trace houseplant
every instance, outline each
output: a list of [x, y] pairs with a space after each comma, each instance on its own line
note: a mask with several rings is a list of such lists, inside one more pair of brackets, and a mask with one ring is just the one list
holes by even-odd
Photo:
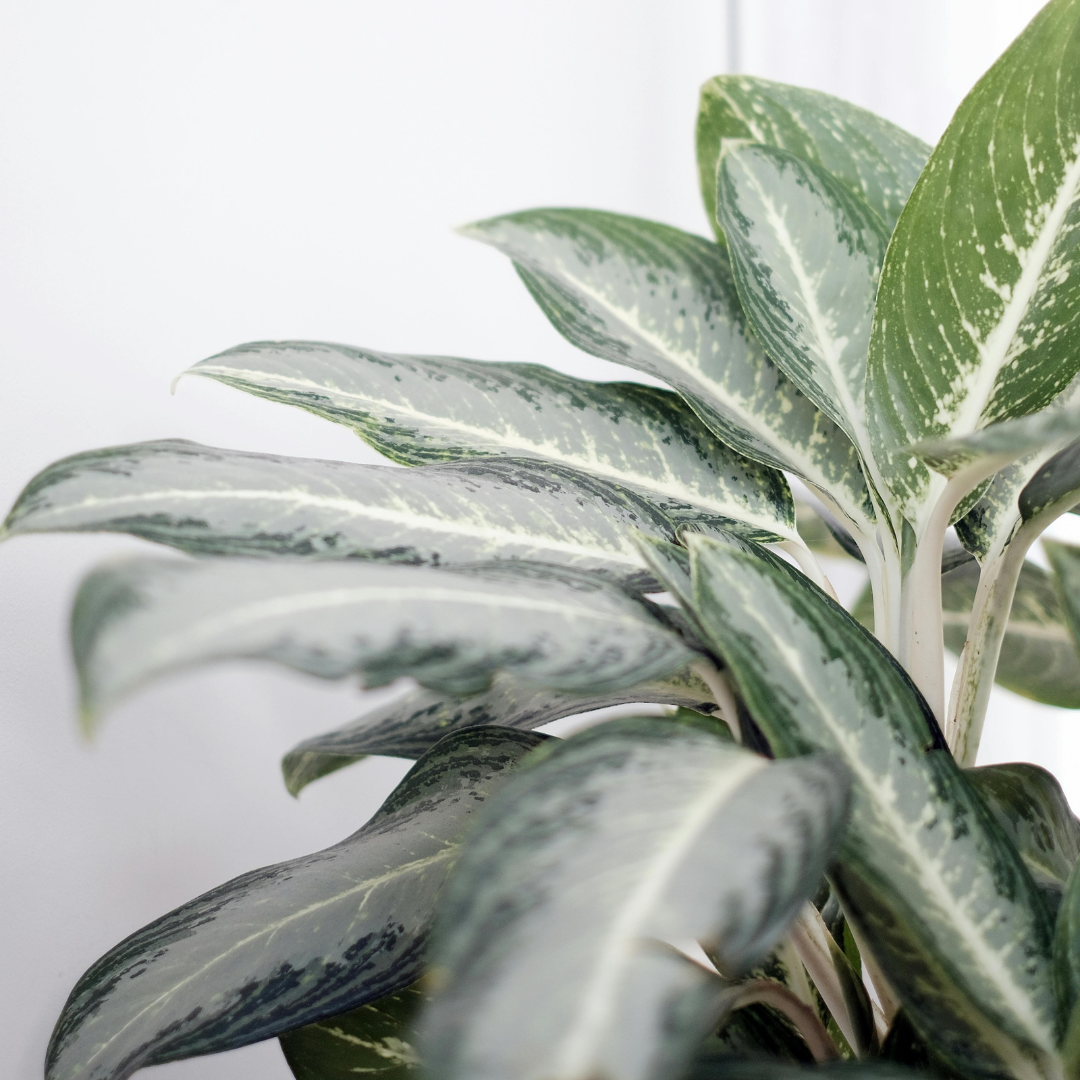
[[[597, 211], [538, 210], [482, 222], [465, 231], [506, 253], [546, 315], [577, 346], [658, 377], [673, 389], [583, 382], [534, 366], [391, 355], [306, 341], [239, 346], [190, 371], [346, 424], [404, 469], [265, 457], [168, 440], [89, 452], [57, 463], [32, 480], [7, 518], [6, 532], [115, 530], [153, 539], [199, 558], [142, 558], [103, 566], [83, 583], [72, 620], [86, 726], [124, 694], [155, 676], [219, 658], [266, 658], [323, 678], [415, 679], [419, 687], [355, 724], [299, 746], [283, 764], [292, 791], [369, 753], [416, 757], [417, 764], [372, 820], [335, 848], [242, 876], [166, 915], [108, 952], [78, 983], [56, 1027], [46, 1070], [50, 1079], [124, 1077], [144, 1066], [278, 1036], [298, 1078], [426, 1070], [436, 1077], [676, 1077], [788, 1072], [846, 1057], [852, 1070], [924, 1068], [957, 1075], [1074, 1076], [1080, 1057], [1077, 1013], [1080, 828], [1051, 775], [1027, 765], [972, 769], [993, 676], [1039, 699], [1076, 708], [1080, 551], [1048, 544], [1052, 579], [1024, 557], [1046, 525], [1080, 501], [1073, 233], [1080, 171], [1080, 1], [1053, 0], [968, 96], [936, 150], [844, 101], [760, 80], [722, 76], [704, 87], [698, 130], [702, 191], [717, 240]], [[868, 570], [868, 631], [841, 609], [797, 525], [787, 472], [814, 493], [819, 519]], [[611, 721], [559, 742], [534, 730], [561, 716], [632, 701], [674, 706], [672, 715]], [[945, 637], [964, 655], [947, 705], [942, 655]], [[952, 521], [963, 550], [943, 547]]]

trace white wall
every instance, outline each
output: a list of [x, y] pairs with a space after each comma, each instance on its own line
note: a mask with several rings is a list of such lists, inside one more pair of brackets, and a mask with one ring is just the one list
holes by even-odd
[[[501, 257], [453, 236], [454, 224], [530, 205], [579, 204], [636, 213], [704, 232], [695, 186], [692, 134], [697, 85], [729, 56], [723, 0], [575, 0], [376, 3], [372, 0], [97, 0], [16, 0], [0, 7], [0, 503], [9, 504], [29, 475], [58, 456], [95, 446], [169, 435], [247, 449], [375, 461], [354, 436], [317, 420], [193, 379], [170, 398], [168, 381], [188, 364], [230, 345], [256, 338], [313, 337], [397, 350], [546, 362], [588, 377], [614, 377], [618, 369], [575, 353], [546, 325]], [[142, 546], [123, 537], [24, 537], [0, 546], [0, 822], [1, 1076], [36, 1078], [50, 1026], [75, 978], [109, 945], [166, 909], [243, 870], [315, 849], [350, 833], [370, 814], [405, 763], [377, 759], [319, 782], [294, 803], [279, 784], [277, 758], [298, 739], [346, 720], [358, 711], [355, 691], [241, 665], [193, 674], [147, 690], [113, 713], [93, 747], [77, 738], [64, 623], [78, 577], [99, 558]], [[1038, 6], [1024, 1], [743, 0], [738, 53], [745, 70], [840, 92], [934, 139], [963, 91]], [[288, 1073], [273, 1042], [223, 1056], [160, 1067], [161, 1080], [284, 1080]], [[993, 721], [990, 752], [1053, 761], [1070, 743], [1072, 723], [1024, 705], [1019, 735], [1005, 735], [1011, 704]]]

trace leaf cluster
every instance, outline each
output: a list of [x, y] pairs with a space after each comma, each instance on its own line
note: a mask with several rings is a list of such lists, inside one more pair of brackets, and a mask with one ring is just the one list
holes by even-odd
[[[107, 531], [139, 536], [183, 553], [110, 562], [84, 579], [70, 628], [86, 728], [145, 683], [201, 664], [253, 659], [400, 693], [352, 723], [297, 745], [281, 763], [290, 793], [373, 754], [416, 762], [371, 820], [332, 848], [242, 875], [168, 913], [109, 950], [75, 985], [48, 1046], [47, 1080], [122, 1080], [140, 1068], [276, 1037], [297, 1080], [426, 1076], [437, 1080], [721, 1080], [841, 1074], [1062, 1080], [1080, 1075], [1080, 828], [1054, 776], [1026, 763], [973, 767], [993, 682], [1060, 708], [1080, 708], [1080, 549], [1045, 543], [1049, 572], [1026, 556], [1047, 525], [1080, 502], [1080, 0], [1052, 0], [965, 99], [937, 148], [832, 96], [745, 76], [719, 76], [703, 86], [697, 132], [700, 187], [715, 239], [600, 210], [538, 209], [482, 221], [462, 231], [507, 256], [547, 319], [575, 346], [628, 368], [628, 382], [591, 383], [536, 365], [392, 354], [316, 341], [254, 342], [206, 359], [186, 372], [347, 425], [391, 463], [362, 465], [246, 453], [171, 439], [89, 451], [54, 463], [31, 480], [7, 516], [2, 534]], [[864, 563], [868, 587], [850, 613], [838, 603], [826, 570], [837, 558]], [[595, 721], [565, 740], [538, 731], [553, 721], [592, 712]], [[942, 661], [946, 646], [961, 657], [948, 702]], [[634, 370], [661, 380], [666, 390], [631, 381]]]

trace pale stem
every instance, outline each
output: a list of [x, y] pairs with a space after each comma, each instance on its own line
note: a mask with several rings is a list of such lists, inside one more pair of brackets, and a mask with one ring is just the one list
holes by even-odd
[[997, 667], [1020, 574], [1028, 551], [1035, 540], [1052, 522], [1075, 506], [1080, 498], [1079, 492], [1049, 506], [1022, 525], [1004, 551], [992, 553], [982, 568], [974, 605], [969, 621], [968, 637], [954, 683], [954, 703], [946, 728], [946, 738], [959, 764], [967, 768], [975, 764]]
[[838, 601], [838, 597], [832, 584], [813, 552], [807, 546], [789, 540], [781, 542], [775, 545], [792, 557], [804, 574], [830, 596], [834, 600]]
[[796, 1026], [816, 1062], [837, 1060], [840, 1055], [822, 1022], [811, 1007], [805, 1004], [780, 983], [770, 980], [751, 980], [741, 986], [732, 1006], [733, 1010], [757, 1003], [769, 1005], [784, 1014]]
[[[865, 1035], [856, 1024], [841, 968], [851, 968], [813, 904], [806, 903], [792, 927], [791, 939], [801, 960], [842, 1033], [858, 1057], [865, 1057], [870, 1049]], [[847, 974], [854, 990], [855, 973], [850, 969]]]
[[890, 537], [882, 545], [876, 536], [869, 535], [847, 516], [825, 491], [812, 487], [812, 492], [833, 515], [846, 526], [862, 555], [869, 575], [875, 615], [875, 635], [890, 652], [896, 653], [898, 648], [900, 612], [899, 598], [900, 558]]
[[900, 1002], [881, 970], [865, 937], [851, 918], [847, 918], [847, 926], [852, 934], [862, 962], [864, 983], [871, 997], [879, 1006], [879, 1010], [875, 1010], [875, 1023], [878, 1030], [879, 1038], [883, 1039], [888, 1029], [900, 1008]]
[[729, 681], [710, 661], [702, 659], [694, 662], [691, 666], [691, 670], [700, 677], [709, 689], [717, 706], [720, 717], [728, 726], [736, 743], [741, 745], [741, 734], [738, 717], [738, 706]]
[[941, 605], [941, 559], [945, 536], [953, 511], [973, 488], [1001, 467], [1001, 460], [995, 457], [982, 459], [962, 469], [949, 479], [935, 505], [923, 533], [918, 539], [915, 557], [903, 585], [903, 608], [901, 622], [901, 649], [899, 660], [923, 695], [939, 723], [943, 725], [945, 718], [943, 623]]

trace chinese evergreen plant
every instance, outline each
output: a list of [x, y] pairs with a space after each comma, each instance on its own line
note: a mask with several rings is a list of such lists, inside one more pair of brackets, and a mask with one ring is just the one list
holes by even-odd
[[[373, 753], [417, 759], [376, 815], [340, 845], [233, 879], [138, 931], [101, 958], [74, 987], [48, 1048], [48, 1080], [121, 1080], [141, 1067], [278, 1037], [299, 1080], [426, 1074], [434, 1080], [666, 1080], [789, 1075], [846, 1059], [845, 1070], [1050, 1080], [1080, 1075], [1080, 826], [1052, 775], [1030, 764], [974, 767], [992, 681], [1060, 707], [1080, 708], [1080, 549], [1047, 543], [1052, 575], [1025, 557], [1045, 526], [1080, 502], [1080, 0], [1053, 0], [971, 91], [935, 150], [889, 123], [825, 94], [735, 75], [705, 84], [697, 126], [701, 186], [715, 241], [624, 215], [573, 209], [534, 210], [480, 222], [464, 232], [506, 254], [551, 323], [576, 346], [668, 384], [588, 383], [539, 366], [399, 355], [309, 341], [244, 344], [189, 371], [344, 424], [402, 468], [274, 457], [166, 440], [87, 452], [53, 464], [30, 482], [7, 519], [6, 533], [104, 530], [131, 533], [199, 557], [113, 561], [87, 577], [75, 602], [72, 635], [86, 725], [147, 680], [212, 660], [260, 657], [327, 679], [359, 676], [368, 687], [410, 676], [415, 688], [347, 727], [301, 744], [283, 762], [290, 791]], [[852, 616], [840, 606], [812, 548], [837, 544], [865, 564], [870, 587]], [[629, 702], [668, 706], [667, 713], [609, 720], [562, 740], [535, 731], [560, 717]], [[944, 644], [961, 654], [950, 700], [944, 689]], [[788, 475], [813, 499], [798, 525]]]

